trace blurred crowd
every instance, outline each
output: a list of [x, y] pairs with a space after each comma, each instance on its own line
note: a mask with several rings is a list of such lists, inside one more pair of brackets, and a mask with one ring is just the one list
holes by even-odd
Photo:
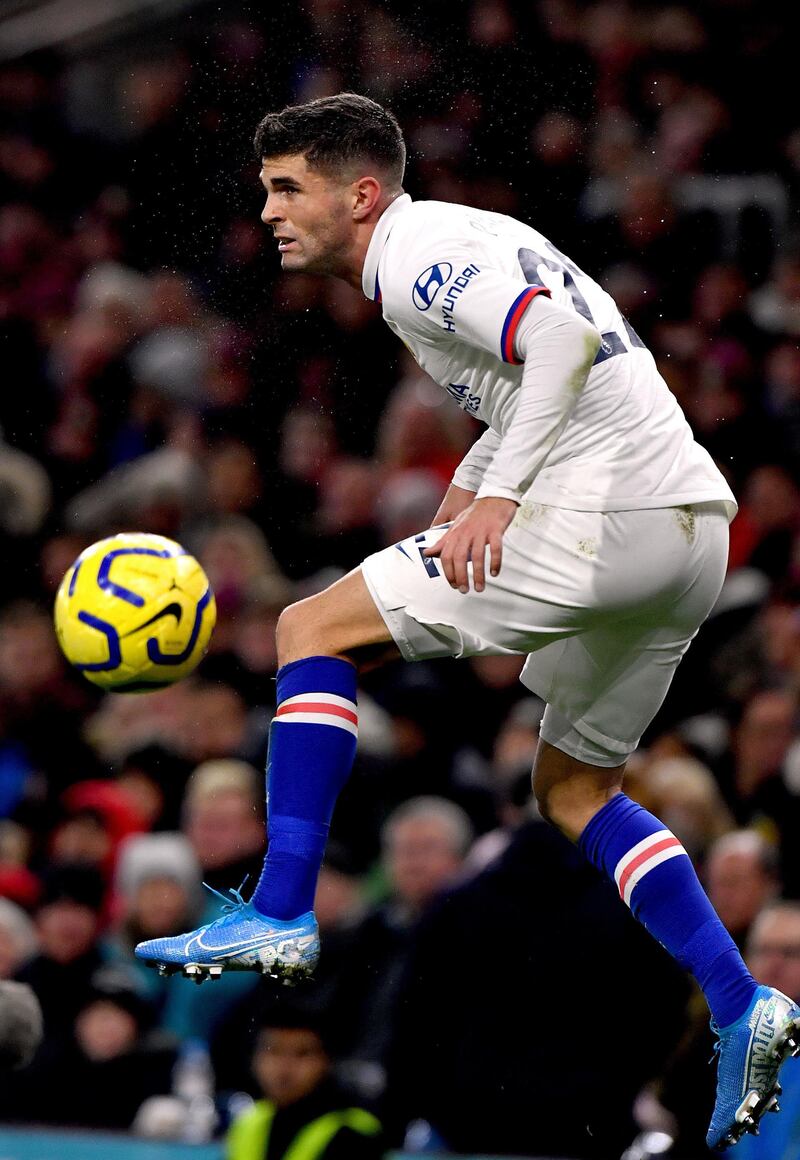
[[[313, 1155], [371, 1160], [387, 1147], [612, 1159], [643, 1129], [673, 1135], [676, 1157], [699, 1158], [713, 1091], [710, 1037], [694, 991], [574, 850], [534, 816], [528, 780], [542, 707], [517, 681], [522, 659], [504, 657], [393, 666], [362, 679], [360, 756], [337, 810], [316, 904], [325, 944], [317, 982], [291, 999], [246, 974], [202, 986], [149, 973], [132, 958], [137, 940], [192, 928], [218, 911], [220, 894], [257, 875], [264, 850], [264, 754], [274, 703], [274, 624], [286, 604], [325, 586], [377, 548], [426, 527], [477, 426], [429, 381], [383, 324], [377, 307], [346, 286], [296, 274], [284, 278], [264, 227], [251, 134], [266, 109], [352, 87], [391, 106], [407, 134], [411, 196], [464, 202], [527, 219], [613, 293], [740, 499], [725, 590], [630, 767], [628, 790], [679, 835], [757, 978], [800, 993], [800, 559], [800, 236], [791, 232], [800, 172], [800, 120], [777, 86], [792, 71], [794, 48], [776, 1], [473, 0], [457, 5], [439, 0], [308, 0], [302, 5], [198, 4], [182, 22], [71, 54], [49, 51], [0, 65], [0, 679], [0, 977], [30, 983], [44, 1008], [45, 1042], [31, 1065], [3, 1082], [3, 1119], [113, 1128], [191, 1140], [228, 1132], [232, 1160], [277, 1160], [307, 1122], [335, 1125]], [[130, 528], [174, 536], [202, 561], [217, 596], [218, 626], [198, 676], [144, 697], [100, 696], [61, 660], [50, 621], [54, 592], [71, 561], [93, 539]], [[800, 1083], [790, 1086], [783, 1115], [739, 1148], [743, 1160], [784, 1158], [769, 1131], [799, 1131]]]

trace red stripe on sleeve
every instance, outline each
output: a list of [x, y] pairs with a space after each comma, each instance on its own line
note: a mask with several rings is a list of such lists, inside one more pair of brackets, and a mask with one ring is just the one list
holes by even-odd
[[528, 291], [521, 297], [507, 322], [504, 344], [502, 355], [504, 360], [513, 365], [521, 365], [521, 361], [514, 356], [514, 339], [520, 322], [528, 306], [535, 296], [542, 293], [549, 297], [551, 291], [545, 287], [531, 287]]

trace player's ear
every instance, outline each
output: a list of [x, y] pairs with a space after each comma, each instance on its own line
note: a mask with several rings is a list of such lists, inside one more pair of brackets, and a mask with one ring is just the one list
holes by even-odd
[[353, 221], [362, 221], [370, 215], [381, 200], [383, 190], [380, 182], [376, 177], [366, 176], [358, 179], [352, 184], [353, 207]]

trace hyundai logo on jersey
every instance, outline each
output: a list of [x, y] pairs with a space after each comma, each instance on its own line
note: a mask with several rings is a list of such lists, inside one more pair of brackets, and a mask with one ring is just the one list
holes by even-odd
[[413, 287], [412, 298], [417, 309], [423, 312], [428, 310], [432, 304], [438, 292], [447, 282], [451, 278], [453, 270], [451, 264], [445, 262], [433, 265], [425, 270], [418, 278]]
[[480, 273], [480, 268], [472, 262], [462, 272], [448, 289], [442, 304], [443, 328], [451, 333], [456, 331], [453, 314], [457, 299], [468, 286], [471, 278]]

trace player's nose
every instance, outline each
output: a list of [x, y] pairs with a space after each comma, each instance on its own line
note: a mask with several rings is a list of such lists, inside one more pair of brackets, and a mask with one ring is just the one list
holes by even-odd
[[278, 209], [277, 203], [273, 202], [268, 197], [261, 214], [261, 220], [266, 225], [275, 225], [285, 219]]

